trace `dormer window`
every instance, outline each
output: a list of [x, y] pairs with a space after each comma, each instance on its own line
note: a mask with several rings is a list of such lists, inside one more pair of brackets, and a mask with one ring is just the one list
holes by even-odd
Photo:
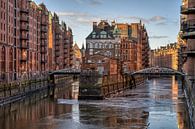
[[105, 31], [101, 31], [100, 34], [100, 38], [106, 38], [107, 36], [107, 32]]
[[96, 38], [96, 35], [92, 35], [92, 38]]
[[96, 38], [96, 32], [93, 32], [92, 34], [92, 38]]

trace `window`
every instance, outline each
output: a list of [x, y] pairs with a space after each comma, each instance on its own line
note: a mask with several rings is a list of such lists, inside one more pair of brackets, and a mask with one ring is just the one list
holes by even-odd
[[101, 31], [100, 34], [100, 38], [106, 38], [107, 36], [107, 32], [105, 31]]
[[113, 45], [111, 43], [109, 48], [113, 48]]
[[92, 38], [96, 38], [96, 34], [95, 36], [93, 33]]
[[93, 55], [93, 49], [90, 49], [89, 51], [89, 55]]
[[5, 47], [2, 47], [1, 52], [1, 67], [2, 75], [2, 79], [5, 79], [5, 71], [6, 61], [5, 63], [6, 58], [6, 54]]
[[9, 54], [9, 71], [12, 72], [13, 70], [13, 49], [11, 47]]
[[89, 48], [93, 48], [93, 43], [89, 43]]
[[99, 44], [97, 42], [95, 45], [95, 48], [99, 48]]

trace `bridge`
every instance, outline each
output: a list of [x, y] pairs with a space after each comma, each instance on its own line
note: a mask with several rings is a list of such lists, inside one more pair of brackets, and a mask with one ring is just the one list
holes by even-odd
[[[161, 67], [151, 67], [149, 68], [143, 69], [132, 73], [128, 73], [128, 72], [125, 74], [134, 75], [132, 76], [137, 75], [148, 75], [146, 76], [153, 75], [170, 75], [185, 76], [185, 74], [176, 70], [172, 69], [173, 68]], [[69, 68], [71, 69], [63, 69], [54, 71], [49, 73], [49, 75], [79, 75], [81, 74], [81, 70], [75, 69]]]
[[81, 72], [81, 70], [75, 69], [69, 68], [71, 69], [67, 68], [69, 69], [64, 69], [58, 70], [51, 72], [49, 72], [49, 75], [79, 75]]
[[135, 76], [133, 75], [144, 75], [142, 76], [146, 75], [144, 76], [157, 75], [169, 75], [167, 76], [172, 75], [181, 76], [185, 76], [185, 74], [176, 70], [170, 68], [162, 67], [152, 67], [144, 69], [131, 73], [128, 74]]

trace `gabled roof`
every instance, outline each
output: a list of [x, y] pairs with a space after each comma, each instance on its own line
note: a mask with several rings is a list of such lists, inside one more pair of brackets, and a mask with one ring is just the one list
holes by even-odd
[[[114, 38], [113, 33], [113, 29], [115, 29], [111, 26], [110, 25], [106, 20], [101, 20], [101, 22], [94, 28], [93, 28], [92, 32], [88, 35], [86, 39], [112, 39]], [[101, 37], [101, 35], [105, 35], [107, 37], [101, 38]], [[95, 36], [95, 37], [92, 36], [96, 35]]]

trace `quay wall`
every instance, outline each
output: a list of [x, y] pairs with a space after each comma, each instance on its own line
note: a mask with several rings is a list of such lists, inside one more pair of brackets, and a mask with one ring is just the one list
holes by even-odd
[[43, 96], [43, 97], [47, 97], [52, 96], [52, 97], [56, 96], [54, 95], [58, 90], [58, 88], [65, 86], [72, 82], [72, 76], [67, 77], [65, 76], [57, 76], [53, 79], [55, 80], [54, 83], [56, 85], [52, 85], [52, 81], [48, 76], [44, 76], [46, 77], [31, 79], [33, 80], [27, 80], [15, 81], [8, 83], [0, 83], [0, 106], [15, 102], [16, 101], [18, 101], [32, 95], [32, 94], [37, 93], [41, 94], [44, 93]]
[[185, 78], [184, 85], [184, 91], [185, 95], [188, 108], [190, 120], [191, 120], [191, 125], [192, 129], [195, 129], [195, 84], [194, 84], [195, 82], [188, 80], [188, 78]]
[[79, 97], [77, 97], [81, 100], [100, 100], [110, 96], [126, 89], [131, 89], [142, 84], [145, 80], [142, 76], [138, 76], [122, 75], [118, 74], [114, 75], [100, 75], [95, 71], [88, 71], [90, 72], [85, 72], [81, 73], [80, 80], [79, 93]]

